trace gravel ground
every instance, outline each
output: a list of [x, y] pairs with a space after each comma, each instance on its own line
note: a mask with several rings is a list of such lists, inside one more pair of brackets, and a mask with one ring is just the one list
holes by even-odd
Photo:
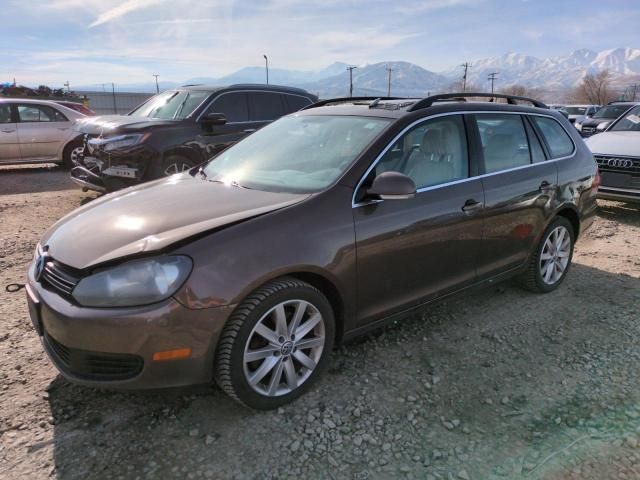
[[[598, 222], [579, 242], [571, 271], [561, 289], [544, 296], [524, 292], [509, 282], [469, 294], [415, 314], [371, 336], [335, 350], [329, 371], [312, 392], [293, 404], [274, 412], [258, 413], [239, 407], [213, 386], [155, 392], [119, 393], [75, 386], [61, 378], [46, 357], [28, 319], [24, 294], [0, 293], [0, 478], [126, 479], [219, 478], [276, 479], [280, 478], [375, 479], [400, 478], [429, 479], [573, 479], [640, 478], [640, 209], [616, 202], [602, 202]], [[53, 221], [95, 196], [74, 188], [59, 168], [0, 169], [0, 286], [22, 279], [37, 239]]]

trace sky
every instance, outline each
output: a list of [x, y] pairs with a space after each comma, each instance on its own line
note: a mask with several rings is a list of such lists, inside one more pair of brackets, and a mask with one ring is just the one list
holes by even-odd
[[357, 65], [386, 61], [410, 61], [432, 71], [448, 70], [463, 62], [515, 52], [542, 57], [563, 55], [582, 47], [597, 51], [620, 47], [640, 48], [640, 0], [233, 0], [0, 0], [3, 24], [0, 30], [0, 82], [16, 80], [19, 84], [59, 87], [68, 80], [72, 85], [151, 83], [156, 73], [161, 80], [181, 82], [194, 77], [220, 77], [246, 66], [264, 65], [263, 54], [268, 55], [270, 67], [302, 70], [319, 70], [336, 61]]

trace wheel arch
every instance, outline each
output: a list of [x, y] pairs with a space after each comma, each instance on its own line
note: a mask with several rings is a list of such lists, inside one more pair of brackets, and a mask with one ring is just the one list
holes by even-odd
[[563, 217], [567, 219], [571, 224], [574, 232], [574, 239], [577, 239], [580, 233], [581, 222], [580, 221], [580, 217], [575, 207], [567, 205], [564, 205], [558, 209], [553, 217], [551, 218], [549, 223], [558, 217]]

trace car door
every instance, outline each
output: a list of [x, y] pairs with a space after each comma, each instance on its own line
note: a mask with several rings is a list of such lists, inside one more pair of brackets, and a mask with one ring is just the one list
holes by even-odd
[[214, 98], [213, 100], [201, 116], [201, 119], [212, 113], [219, 113], [225, 115], [227, 122], [223, 125], [213, 125], [201, 124], [202, 129], [199, 136], [202, 142], [206, 145], [207, 153], [207, 158], [217, 154], [246, 136], [252, 125], [249, 119], [249, 110], [246, 92], [240, 91], [234, 92], [225, 92]]
[[[475, 269], [482, 233], [482, 217], [483, 195], [481, 180], [473, 177], [463, 115], [453, 115], [421, 121], [396, 138], [385, 150], [367, 174], [356, 191], [353, 209], [357, 252], [359, 323], [363, 324], [383, 315], [419, 304], [474, 282], [476, 275]], [[414, 198], [402, 200], [368, 200], [365, 193], [373, 178], [384, 171], [400, 171], [413, 179], [418, 189]]]
[[548, 161], [539, 138], [525, 117], [519, 114], [497, 113], [478, 113], [473, 116], [478, 135], [482, 160], [480, 166], [485, 197], [484, 232], [481, 252], [478, 263], [478, 279], [480, 280], [520, 265], [524, 262], [545, 225], [549, 214], [550, 204], [557, 186], [557, 165]]
[[0, 163], [4, 163], [20, 161], [20, 152], [17, 127], [12, 109], [12, 105], [8, 103], [0, 103]]
[[22, 160], [32, 159], [36, 160], [55, 159], [60, 148], [69, 135], [72, 124], [64, 115], [54, 108], [48, 105], [31, 103], [16, 103], [18, 119], [17, 128]]

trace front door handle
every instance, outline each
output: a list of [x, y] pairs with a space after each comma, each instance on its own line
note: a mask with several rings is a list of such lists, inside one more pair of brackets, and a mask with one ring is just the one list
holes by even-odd
[[69, 130], [69, 127], [58, 127], [58, 130], [62, 131], [66, 131]]
[[255, 128], [251, 129], [250, 127], [249, 129], [242, 130], [244, 131], [244, 133], [250, 134], [255, 132], [256, 130]]
[[539, 191], [542, 192], [546, 192], [553, 189], [554, 187], [549, 181], [543, 180], [545, 181], [542, 181], [539, 187]]
[[478, 201], [475, 199], [468, 199], [462, 207], [462, 211], [466, 213], [472, 213], [482, 208], [483, 206], [482, 202]]
[[7, 133], [11, 133], [15, 132], [15, 129], [3, 129], [2, 132]]

